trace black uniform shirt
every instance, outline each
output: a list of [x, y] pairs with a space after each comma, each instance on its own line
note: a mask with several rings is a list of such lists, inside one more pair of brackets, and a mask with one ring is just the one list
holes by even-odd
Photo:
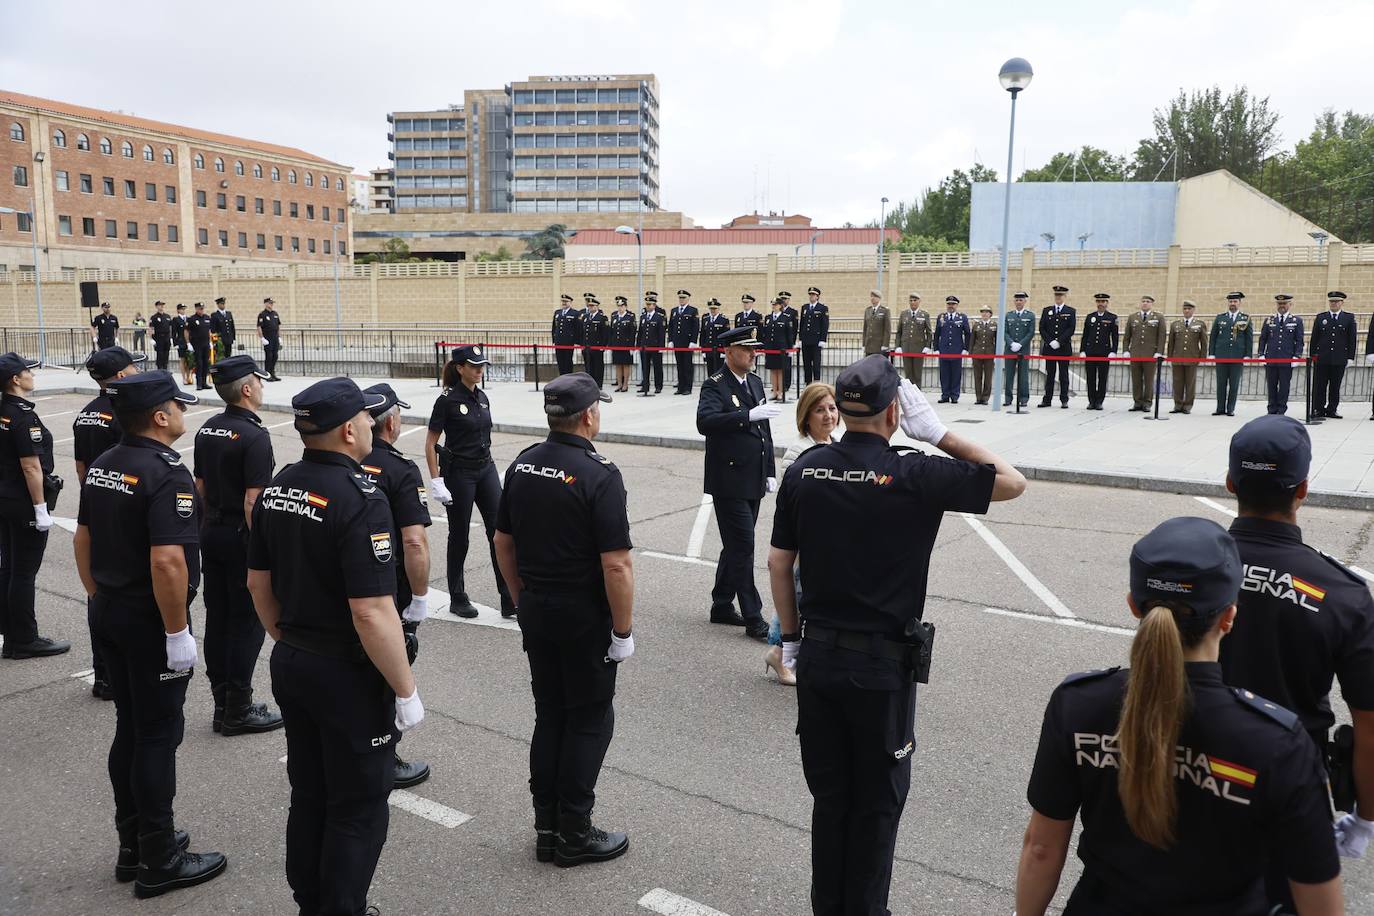
[[[37, 456], [44, 475], [54, 471], [53, 438], [39, 417], [34, 402], [6, 392], [0, 399], [0, 482], [10, 486], [0, 487], [9, 496], [15, 482], [23, 488], [25, 479], [18, 459]], [[24, 499], [28, 499], [27, 490], [23, 489]]]
[[1081, 810], [1083, 828], [1077, 851], [1087, 874], [1107, 886], [1110, 899], [1134, 912], [1194, 916], [1261, 916], [1269, 911], [1262, 877], [1271, 859], [1295, 882], [1321, 883], [1339, 875], [1323, 766], [1317, 750], [1291, 712], [1249, 692], [1224, 685], [1219, 664], [1186, 663], [1193, 707], [1181, 730], [1176, 753], [1178, 812], [1175, 847], [1168, 853], [1147, 845], [1129, 830], [1118, 794], [1119, 751], [1116, 735], [1129, 672], [1117, 669], [1071, 676], [1055, 690], [1047, 707], [1027, 796], [1032, 807], [1046, 817], [1069, 821]]
[[636, 335], [637, 323], [634, 314], [627, 310], [623, 313], [612, 313], [609, 318], [610, 328], [610, 345], [617, 347], [633, 347], [636, 342]]
[[453, 388], [446, 389], [435, 402], [428, 425], [430, 431], [443, 432], [445, 446], [453, 452], [456, 458], [465, 461], [484, 461], [490, 459], [492, 420], [488, 398], [480, 387], [472, 389], [461, 383]]
[[547, 440], [523, 451], [508, 467], [496, 524], [497, 529], [512, 536], [516, 544], [519, 576], [527, 588], [603, 588], [600, 553], [631, 549], [626, 493], [620, 471], [583, 437], [552, 431]]
[[225, 310], [217, 310], [210, 316], [211, 332], [220, 335], [221, 340], [231, 344], [236, 336], [235, 322], [231, 311]]
[[164, 347], [170, 346], [174, 318], [163, 312], [156, 312], [149, 318], [149, 324], [155, 344]]
[[664, 347], [666, 339], [666, 320], [662, 309], [656, 308], [652, 311], [646, 310], [642, 312], [638, 320], [637, 341], [638, 346], [642, 348], [659, 348]]
[[391, 511], [383, 492], [365, 478], [360, 465], [341, 453], [306, 448], [301, 461], [286, 466], [273, 479], [255, 505], [248, 552], [248, 568], [272, 572], [272, 590], [281, 607], [280, 628], [284, 643], [330, 657], [356, 660], [364, 656], [353, 622], [349, 599], [396, 594], [395, 543]]
[[101, 313], [92, 318], [91, 326], [96, 329], [97, 343], [101, 348], [113, 345], [119, 325], [118, 317], [112, 313], [107, 314]]
[[264, 428], [258, 415], [252, 411], [236, 405], [229, 405], [225, 410], [206, 421], [197, 433], [194, 442], [194, 476], [203, 482], [206, 502], [206, 512], [210, 520], [236, 524], [242, 520], [245, 491], [250, 488], [265, 488], [272, 480], [274, 460], [270, 433]]
[[126, 435], [120, 444], [96, 457], [88, 468], [79, 499], [78, 523], [88, 527], [91, 541], [91, 571], [100, 593], [142, 603], [154, 601], [150, 556], [151, 546], [183, 545], [188, 573], [188, 586], [198, 588], [200, 579], [199, 542], [199, 507], [192, 479], [177, 451], [153, 439]]
[[73, 451], [75, 460], [88, 466], [102, 453], [118, 444], [122, 436], [122, 431], [108, 396], [102, 392], [80, 411], [73, 423]]
[[397, 589], [396, 601], [398, 609], [404, 609], [410, 602], [412, 594], [404, 563], [404, 544], [400, 534], [404, 528], [419, 525], [429, 527], [432, 523], [427, 501], [427, 491], [417, 465], [391, 444], [375, 438], [374, 449], [361, 465], [364, 475], [382, 491], [389, 503], [397, 536], [395, 558]]
[[263, 309], [257, 317], [257, 325], [263, 338], [272, 343], [278, 342], [281, 321], [280, 316], [277, 312]]
[[1365, 583], [1337, 561], [1302, 543], [1300, 528], [1280, 522], [1248, 517], [1235, 520], [1229, 530], [1238, 544], [1244, 571], [1235, 624], [1230, 635], [1222, 641], [1220, 656], [1226, 682], [1246, 688], [1296, 712], [1314, 739], [1323, 742], [1334, 721], [1329, 699], [1333, 676], [1339, 678], [1343, 697], [1354, 709], [1374, 710], [1374, 602]]
[[195, 347], [206, 347], [210, 344], [211, 319], [203, 314], [195, 314], [186, 319], [186, 331], [190, 344]]
[[[837, 629], [877, 633], [899, 641], [909, 620], [923, 616], [930, 558], [943, 513], [950, 511], [986, 513], [996, 476], [993, 467], [892, 447], [879, 435], [850, 431], [837, 443], [804, 452], [787, 470], [778, 494], [771, 545], [780, 549], [798, 552], [802, 581], [800, 616], [807, 622]], [[896, 543], [881, 519], [895, 520], [907, 535]]]

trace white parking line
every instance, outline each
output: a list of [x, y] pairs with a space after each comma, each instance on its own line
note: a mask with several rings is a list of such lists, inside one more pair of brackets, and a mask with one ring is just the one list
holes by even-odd
[[704, 494], [690, 534], [686, 553], [687, 557], [695, 558], [700, 557], [707, 528], [712, 511], [713, 500], [711, 494]]
[[1059, 618], [1075, 618], [1074, 614], [1023, 564], [1019, 560], [986, 526], [968, 513], [958, 513], [1023, 582]]
[[82, 681], [89, 686], [93, 686], [95, 681], [94, 674], [94, 669], [85, 669], [85, 670], [74, 673], [69, 677]]
[[400, 433], [397, 438], [402, 438], [408, 435], [427, 429], [427, 426], [417, 426]]
[[294, 418], [264, 427], [265, 429], [270, 430], [276, 429], [285, 426], [290, 425], [294, 423]]
[[661, 888], [655, 888], [639, 899], [638, 904], [641, 907], [664, 916], [728, 916], [723, 912]]
[[1024, 612], [989, 607], [982, 610], [986, 613], [1013, 618], [1057, 625], [1080, 629], [1130, 636], [1134, 636], [1136, 631], [1132, 629], [1088, 622], [1075, 618], [1052, 617]]
[[414, 794], [404, 789], [396, 789], [391, 792], [387, 802], [393, 806], [431, 821], [449, 829], [455, 828], [472, 819], [471, 815]]
[[1201, 496], [1195, 496], [1195, 500], [1221, 513], [1234, 518], [1238, 516], [1237, 512], [1226, 506], [1209, 498]]
[[690, 564], [710, 567], [714, 568], [717, 565], [715, 561], [701, 559], [697, 557], [683, 556], [647, 550], [641, 550], [637, 553], [642, 556], [673, 561]]
[[451, 612], [451, 596], [437, 589], [431, 588], [427, 619], [445, 622], [484, 626], [519, 631], [518, 621], [513, 617], [509, 618], [501, 616], [499, 610], [473, 602], [478, 611], [478, 618], [462, 618]]
[[69, 532], [74, 534], [77, 526], [77, 521], [73, 518], [52, 516], [53, 523], [57, 526]]
[[1368, 581], [1374, 582], [1374, 574], [1358, 566], [1348, 563], [1347, 568], [1356, 573]]

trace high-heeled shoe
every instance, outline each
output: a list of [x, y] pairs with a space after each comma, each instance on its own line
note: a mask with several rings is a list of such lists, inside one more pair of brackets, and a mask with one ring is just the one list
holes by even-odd
[[794, 671], [786, 667], [782, 661], [782, 647], [777, 645], [768, 647], [765, 653], [765, 675], [769, 668], [773, 670], [779, 684], [783, 686], [796, 686], [796, 676]]

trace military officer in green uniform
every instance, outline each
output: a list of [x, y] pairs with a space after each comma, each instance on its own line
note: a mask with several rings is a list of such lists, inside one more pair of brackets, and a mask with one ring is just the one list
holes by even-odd
[[990, 357], [996, 353], [997, 324], [996, 319], [992, 317], [992, 307], [984, 304], [980, 309], [980, 317], [971, 322], [971, 340], [968, 352], [973, 356], [974, 390], [977, 404], [987, 404], [990, 398], [994, 365], [995, 360]]
[[863, 346], [865, 356], [880, 352], [887, 343], [891, 330], [891, 315], [889, 309], [882, 304], [882, 293], [877, 290], [870, 290], [870, 306], [865, 309], [863, 317]]
[[1019, 357], [1009, 360], [1004, 368], [1005, 378], [1005, 401], [1008, 406], [1012, 406], [1013, 386], [1013, 376], [1016, 382], [1016, 405], [1024, 408], [1028, 403], [1030, 394], [1028, 357], [1031, 343], [1037, 327], [1036, 315], [1027, 307], [1028, 293], [1016, 292], [1013, 298], [1015, 307], [1007, 312], [1005, 320], [1005, 351], [1008, 356]]
[[1139, 309], [1133, 312], [1127, 320], [1123, 340], [1123, 350], [1131, 356], [1130, 371], [1134, 404], [1131, 411], [1148, 412], [1152, 406], [1157, 365], [1155, 360], [1163, 354], [1166, 348], [1167, 328], [1162, 314], [1154, 309], [1154, 298], [1145, 294], [1141, 297]]
[[[1253, 350], [1253, 330], [1250, 316], [1239, 308], [1245, 296], [1243, 292], [1235, 291], [1227, 294], [1228, 310], [1218, 315], [1213, 321], [1210, 332], [1209, 355], [1219, 360], [1249, 358]], [[1217, 408], [1213, 415], [1234, 416], [1244, 364], [1219, 362], [1216, 366], [1216, 385]]]
[[[914, 292], [909, 295], [909, 308], [902, 312], [898, 320], [895, 342], [898, 349], [906, 354], [919, 353], [932, 353], [932, 329], [930, 315], [920, 307], [921, 296]], [[922, 387], [922, 379], [921, 372], [924, 360], [922, 356], [903, 356], [903, 366], [906, 378], [918, 387]]]
[[[1205, 358], [1208, 344], [1206, 323], [1195, 316], [1196, 303], [1185, 299], [1182, 304], [1183, 318], [1173, 322], [1169, 328], [1166, 354], [1171, 360], [1182, 359], [1191, 360]], [[1194, 362], [1173, 362], [1172, 367], [1172, 377], [1174, 406], [1170, 413], [1190, 414], [1195, 396], [1198, 363]]]

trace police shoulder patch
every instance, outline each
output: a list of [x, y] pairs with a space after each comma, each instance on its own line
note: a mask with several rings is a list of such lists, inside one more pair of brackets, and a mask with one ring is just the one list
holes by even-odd
[[370, 540], [374, 557], [379, 563], [388, 563], [392, 556], [392, 536], [391, 531], [370, 534]]
[[1115, 674], [1122, 669], [1118, 666], [1114, 666], [1109, 668], [1076, 673], [1068, 675], [1061, 683], [1061, 687], [1073, 684], [1084, 683], [1105, 678]]
[[1233, 695], [1246, 707], [1273, 720], [1289, 731], [1295, 730], [1300, 726], [1300, 721], [1296, 713], [1248, 690], [1241, 688], [1230, 688]]

